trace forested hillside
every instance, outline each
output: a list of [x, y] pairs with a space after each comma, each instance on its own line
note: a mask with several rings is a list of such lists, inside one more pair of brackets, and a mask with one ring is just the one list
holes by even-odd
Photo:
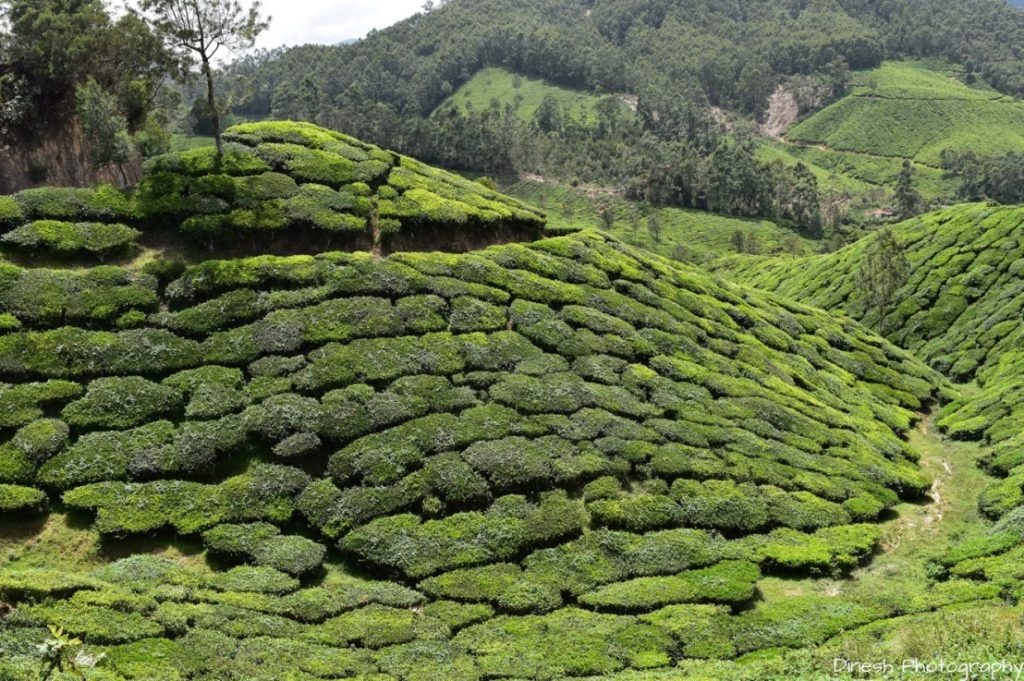
[[[902, 2], [779, 2], [766, 0], [737, 4], [651, 0], [535, 0], [523, 2], [454, 0], [346, 47], [309, 46], [247, 58], [228, 71], [245, 82], [246, 103], [236, 109], [240, 115], [286, 117], [353, 129], [359, 135], [442, 165], [500, 175], [535, 173], [566, 182], [585, 181], [618, 188], [638, 200], [790, 222], [812, 234], [838, 227], [859, 208], [887, 208], [898, 169], [872, 167], [872, 159], [764, 155], [747, 138], [757, 120], [767, 115], [771, 97], [781, 85], [800, 116], [810, 113], [847, 92], [851, 71], [873, 69], [888, 59], [930, 57], [953, 63], [967, 76], [1010, 96], [1024, 92], [1024, 64], [1009, 46], [1024, 33], [1024, 16], [1001, 0]], [[525, 80], [543, 79], [553, 86], [609, 99], [590, 121], [571, 115], [572, 101], [556, 92], [522, 110], [513, 98], [480, 86], [479, 72], [498, 67]], [[945, 141], [942, 127], [930, 130], [938, 147], [921, 174], [926, 199], [951, 196], [956, 183], [942, 181], [937, 156]], [[635, 113], [613, 105], [624, 100], [635, 106]], [[897, 122], [914, 116], [908, 111], [896, 115]], [[947, 146], [961, 148], [954, 134]]]

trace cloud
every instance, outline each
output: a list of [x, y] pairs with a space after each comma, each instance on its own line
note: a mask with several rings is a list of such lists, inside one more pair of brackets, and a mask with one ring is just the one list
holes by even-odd
[[[363, 37], [371, 30], [384, 28], [420, 11], [425, 0], [263, 0], [264, 13], [273, 17], [270, 28], [261, 35], [257, 42], [257, 48], [274, 48], [283, 45], [293, 46], [310, 43], [335, 44], [350, 39]], [[108, 5], [117, 13], [126, 4], [126, 0], [109, 0]]]
[[297, 45], [309, 43], [334, 44], [348, 39], [364, 37], [370, 30], [384, 28], [420, 11], [424, 0], [323, 0], [263, 0], [265, 12], [274, 17], [271, 26], [258, 41], [258, 47], [271, 48], [283, 45]]

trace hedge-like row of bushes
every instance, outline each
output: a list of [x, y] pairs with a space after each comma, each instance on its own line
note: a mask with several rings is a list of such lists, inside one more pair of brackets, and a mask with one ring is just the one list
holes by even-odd
[[26, 251], [33, 252], [43, 251], [66, 256], [76, 255], [86, 253], [94, 256], [101, 260], [115, 252], [124, 252], [134, 246], [141, 233], [137, 230], [121, 224], [87, 223], [79, 222], [75, 223], [52, 220], [41, 220], [29, 223], [4, 234], [0, 241]]
[[[214, 560], [199, 571], [193, 560], [128, 559], [104, 566], [85, 581], [10, 579], [13, 603], [54, 598], [14, 627], [25, 637], [36, 635], [44, 617], [94, 641], [117, 640], [109, 659], [163, 678], [399, 673], [430, 678], [608, 675], [627, 668], [666, 668], [685, 655], [720, 658], [789, 642], [775, 615], [753, 604], [760, 574], [843, 573], [867, 560], [879, 542], [878, 527], [858, 524], [928, 487], [900, 434], [938, 381], [930, 372], [854, 324], [719, 283], [592, 234], [584, 234], [463, 255], [413, 253], [382, 259], [350, 254], [212, 261], [188, 269], [162, 289], [151, 279], [152, 301], [116, 303], [140, 327], [114, 332], [97, 316], [96, 329], [53, 328], [53, 317], [16, 316], [26, 328], [0, 335], [0, 377], [27, 383], [0, 388], [0, 415], [8, 441], [0, 447], [0, 483], [47, 491], [107, 536], [165, 533], [198, 536]], [[237, 202], [257, 187], [289, 202], [293, 187], [235, 148], [211, 185]], [[240, 146], [301, 144], [364, 164], [373, 150], [287, 126], [269, 132], [254, 127]], [[839, 613], [816, 628], [795, 610], [797, 639], [891, 613]], [[198, 154], [161, 171], [200, 181], [210, 160]], [[968, 592], [956, 578], [930, 605], [962, 598]], [[736, 623], [743, 617], [759, 630], [760, 636], [744, 640]], [[114, 639], [137, 616], [150, 624]]]
[[183, 534], [192, 534], [221, 523], [267, 520], [281, 522], [288, 520], [294, 512], [293, 499], [309, 482], [309, 477], [299, 469], [261, 463], [248, 472], [213, 485], [174, 480], [165, 480], [148, 483], [101, 482], [78, 487], [64, 494], [62, 499], [69, 507], [96, 512], [95, 526], [100, 532], [108, 534], [137, 534], [170, 527]]

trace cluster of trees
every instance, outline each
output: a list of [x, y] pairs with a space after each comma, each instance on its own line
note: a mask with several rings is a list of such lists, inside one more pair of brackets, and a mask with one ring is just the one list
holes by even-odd
[[131, 150], [128, 135], [143, 132], [148, 136], [160, 138], [163, 121], [152, 116], [168, 75], [177, 73], [178, 65], [171, 52], [140, 16], [129, 13], [114, 19], [99, 0], [4, 0], [0, 5], [0, 99], [0, 140], [8, 143], [37, 136], [77, 115], [87, 135], [98, 140], [97, 162], [121, 161]]
[[1024, 153], [1011, 153], [996, 157], [981, 157], [971, 151], [965, 152], [946, 151], [942, 155], [943, 166], [951, 176], [959, 179], [958, 198], [964, 201], [990, 200], [1005, 204], [1024, 204]]
[[175, 105], [173, 91], [166, 86], [171, 79], [183, 79], [197, 61], [207, 85], [207, 110], [219, 148], [220, 140], [212, 60], [222, 48], [245, 48], [267, 26], [258, 1], [244, 8], [237, 0], [209, 0], [200, 4], [189, 0], [140, 0], [119, 16], [112, 16], [102, 0], [3, 0], [0, 4], [0, 146], [29, 143], [76, 122], [84, 134], [94, 165], [123, 164], [137, 153], [152, 155], [167, 149]]

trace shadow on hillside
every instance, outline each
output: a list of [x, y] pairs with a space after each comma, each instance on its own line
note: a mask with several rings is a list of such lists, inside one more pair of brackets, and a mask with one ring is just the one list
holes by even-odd
[[25, 517], [19, 517], [5, 518], [0, 525], [0, 545], [8, 543], [21, 543], [37, 537], [43, 530], [50, 516], [48, 512]]
[[171, 530], [140, 536], [136, 535], [122, 538], [103, 536], [100, 543], [100, 554], [106, 561], [114, 561], [140, 554], [160, 554], [172, 551], [191, 558], [199, 558], [203, 552], [203, 547], [200, 539], [193, 537], [180, 537]]

